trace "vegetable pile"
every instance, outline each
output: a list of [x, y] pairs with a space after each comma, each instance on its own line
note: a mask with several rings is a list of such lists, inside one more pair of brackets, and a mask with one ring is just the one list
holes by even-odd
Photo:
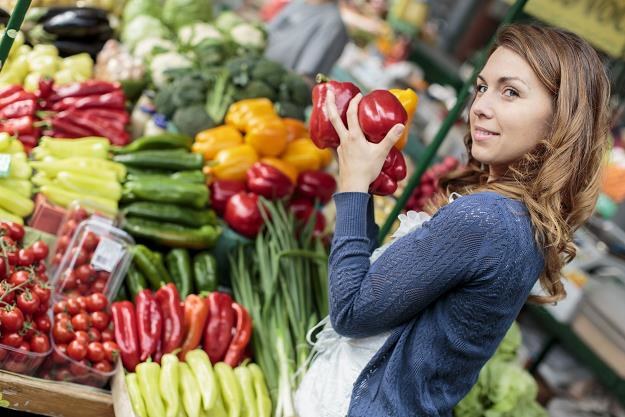
[[17, 223], [23, 224], [23, 219], [31, 214], [34, 209], [34, 204], [31, 199], [32, 189], [30, 181], [32, 170], [28, 163], [23, 144], [6, 133], [0, 133], [0, 196], [0, 219], [7, 220]]

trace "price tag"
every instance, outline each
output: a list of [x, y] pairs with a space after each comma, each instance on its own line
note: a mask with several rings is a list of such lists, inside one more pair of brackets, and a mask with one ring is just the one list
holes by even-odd
[[96, 270], [103, 270], [110, 273], [114, 270], [123, 255], [124, 250], [121, 244], [105, 237], [102, 237], [93, 255], [91, 262], [91, 266]]
[[9, 154], [0, 154], [0, 178], [8, 177], [10, 172], [11, 159], [11, 155]]

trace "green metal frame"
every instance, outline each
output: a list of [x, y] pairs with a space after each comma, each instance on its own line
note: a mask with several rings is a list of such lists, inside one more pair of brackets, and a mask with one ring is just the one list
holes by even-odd
[[31, 0], [18, 0], [16, 6], [11, 14], [2, 38], [0, 41], [0, 72], [7, 58], [15, 38], [21, 27], [27, 11], [31, 4]]

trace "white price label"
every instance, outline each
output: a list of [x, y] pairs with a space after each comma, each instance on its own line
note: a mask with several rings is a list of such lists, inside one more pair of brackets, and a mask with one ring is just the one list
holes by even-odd
[[122, 245], [108, 238], [102, 237], [93, 255], [91, 262], [91, 266], [96, 270], [103, 270], [111, 273], [115, 268], [123, 255], [124, 250]]
[[11, 160], [11, 155], [9, 154], [0, 154], [0, 177], [8, 177], [10, 172]]

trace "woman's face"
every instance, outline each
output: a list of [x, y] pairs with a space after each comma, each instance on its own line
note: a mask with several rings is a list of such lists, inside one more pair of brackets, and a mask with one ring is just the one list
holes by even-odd
[[472, 139], [471, 155], [480, 162], [489, 165], [491, 176], [503, 173], [507, 166], [533, 149], [545, 136], [553, 115], [552, 97], [523, 58], [505, 47], [500, 47], [491, 55], [476, 82], [476, 96], [470, 110], [470, 131]]

